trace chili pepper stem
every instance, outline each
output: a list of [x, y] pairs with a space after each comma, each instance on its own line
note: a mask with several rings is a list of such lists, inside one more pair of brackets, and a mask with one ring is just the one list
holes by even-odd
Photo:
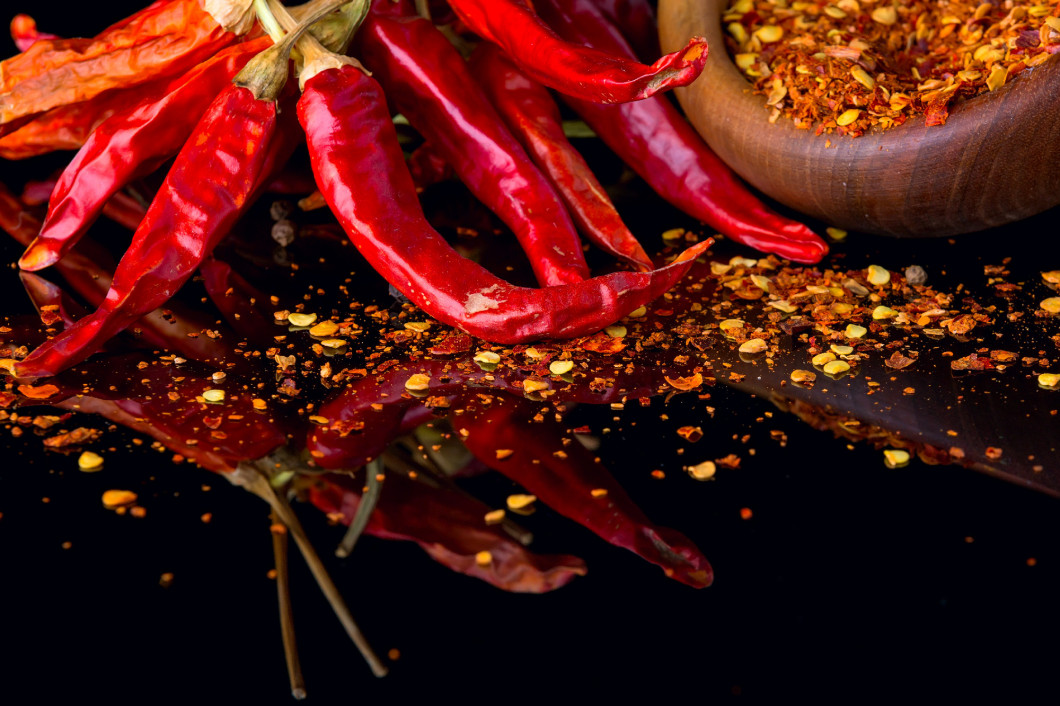
[[[241, 463], [228, 477], [233, 483], [240, 485], [267, 502], [293, 536], [302, 555], [322, 592], [349, 636], [377, 678], [385, 676], [389, 670], [375, 653], [360, 630], [337, 588], [312, 545], [292, 508], [282, 494], [276, 492], [268, 481], [266, 472], [256, 464]], [[267, 458], [258, 464], [271, 465]]]
[[365, 467], [367, 492], [364, 493], [347, 531], [335, 552], [337, 557], [344, 558], [351, 554], [357, 541], [367, 526], [373, 511], [378, 502], [382, 490], [384, 469], [382, 461], [377, 458], [369, 462]]
[[292, 696], [299, 701], [307, 697], [296, 644], [288, 568], [288, 545], [286, 527], [279, 519], [278, 514], [274, 511], [270, 513], [271, 523], [283, 527], [284, 531], [271, 531], [277, 583], [278, 602], [282, 640]]
[[[313, 35], [309, 34], [298, 39], [297, 46], [303, 57], [303, 64], [299, 74], [299, 84], [302, 89], [306, 81], [322, 71], [347, 65], [355, 66], [367, 75], [371, 75], [360, 62], [351, 57], [340, 56], [326, 49]], [[304, 21], [298, 25], [286, 7], [277, 0], [267, 0], [270, 10], [284, 27], [291, 28], [304, 26]], [[351, 3], [364, 5], [363, 11], [351, 11], [348, 15], [349, 20], [359, 26], [367, 14], [370, 3], [366, 0], [355, 0]]]

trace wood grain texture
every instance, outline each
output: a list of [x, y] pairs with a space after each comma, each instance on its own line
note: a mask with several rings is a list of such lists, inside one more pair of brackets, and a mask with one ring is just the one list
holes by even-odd
[[1060, 55], [1019, 76], [1000, 89], [953, 107], [946, 125], [926, 128], [922, 115], [887, 131], [873, 131], [855, 139], [835, 134], [816, 136], [783, 118], [770, 125], [764, 97], [751, 94], [750, 85], [727, 56], [719, 18], [727, 0], [659, 0], [660, 36], [663, 52], [678, 50], [692, 34], [707, 37], [711, 52], [704, 74], [691, 86], [677, 90], [677, 96], [693, 124], [713, 149], [739, 174], [758, 189], [787, 205], [831, 224], [854, 230], [904, 237], [946, 236], [976, 231], [1022, 219], [1060, 204]]

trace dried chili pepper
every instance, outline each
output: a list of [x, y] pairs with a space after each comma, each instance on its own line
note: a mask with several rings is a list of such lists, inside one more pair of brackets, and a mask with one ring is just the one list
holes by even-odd
[[226, 49], [178, 79], [158, 87], [133, 107], [108, 119], [96, 129], [62, 174], [52, 195], [46, 219], [39, 235], [20, 260], [20, 268], [33, 271], [49, 266], [59, 260], [89, 228], [111, 197], [132, 180], [150, 173], [180, 150], [213, 98], [254, 55], [268, 47], [271, 40], [263, 38]]
[[[86, 101], [57, 107], [38, 116], [0, 138], [0, 159], [19, 160], [37, 156], [58, 150], [76, 150], [80, 148], [99, 124], [129, 106], [129, 96], [120, 91], [109, 91]], [[144, 90], [152, 90], [153, 83], [142, 86]]]
[[431, 316], [486, 340], [511, 343], [543, 338], [571, 337], [596, 331], [673, 287], [710, 243], [701, 243], [682, 254], [672, 265], [647, 273], [619, 272], [573, 284], [535, 290], [511, 286], [469, 260], [460, 257], [424, 220], [380, 86], [353, 66], [325, 70], [307, 79], [297, 110], [307, 136], [312, 164], [319, 188], [353, 242], [377, 272]]
[[691, 541], [677, 531], [653, 525], [615, 480], [588, 450], [578, 444], [561, 444], [564, 428], [549, 420], [530, 422], [535, 413], [523, 399], [496, 396], [489, 405], [469, 399], [460, 418], [461, 437], [467, 447], [484, 463], [521, 485], [555, 511], [589, 528], [608, 542], [627, 549], [664, 569], [667, 576], [697, 588], [710, 586], [714, 572], [708, 561]]
[[287, 123], [293, 111], [278, 112], [276, 104], [288, 73], [286, 54], [292, 44], [286, 39], [253, 59], [230, 86], [217, 95], [181, 151], [117, 269], [107, 297], [98, 310], [43, 345], [13, 367], [17, 376], [36, 377], [52, 375], [84, 359], [141, 315], [163, 304], [177, 291], [251, 203], [274, 169], [285, 163], [298, 142], [297, 128]]
[[526, 253], [539, 283], [544, 286], [578, 282], [590, 276], [576, 231], [560, 199], [507, 128], [469, 72], [461, 55], [430, 22], [416, 16], [386, 17], [370, 16], [357, 36], [363, 60], [384, 87], [389, 105], [403, 114], [453, 168], [463, 182], [512, 229]]
[[0, 135], [10, 132], [36, 115], [56, 107], [88, 100], [108, 89], [133, 86], [154, 78], [180, 73], [206, 59], [225, 46], [237, 40], [239, 34], [249, 29], [249, 23], [237, 21], [231, 26], [234, 31], [222, 27], [210, 12], [204, 9], [202, 0], [170, 0], [155, 4], [114, 25], [92, 39], [58, 39], [36, 41], [27, 51], [0, 63]]
[[[672, 104], [660, 97], [614, 106], [601, 105], [569, 96], [563, 97], [606, 143], [662, 197], [686, 213], [705, 222], [737, 242], [799, 262], [818, 262], [829, 251], [826, 243], [803, 224], [784, 218], [764, 205], [712, 151]], [[589, 0], [539, 0], [537, 6], [542, 15], [562, 34], [622, 55], [631, 55], [632, 51], [618, 32]]]
[[469, 60], [469, 66], [510, 128], [562, 197], [579, 228], [597, 246], [639, 269], [652, 269], [653, 264], [637, 240], [625, 225], [604, 189], [582, 157], [565, 137], [559, 110], [547, 89], [527, 76], [493, 44], [482, 43], [476, 48]]
[[538, 17], [525, 0], [450, 0], [449, 4], [463, 23], [475, 33], [500, 46], [526, 73], [539, 82], [566, 94], [579, 96], [586, 100], [603, 103], [627, 102], [643, 99], [670, 88], [687, 85], [697, 78], [702, 71], [708, 54], [706, 41], [699, 37], [692, 38], [683, 50], [664, 56], [648, 67], [630, 58], [564, 41]]

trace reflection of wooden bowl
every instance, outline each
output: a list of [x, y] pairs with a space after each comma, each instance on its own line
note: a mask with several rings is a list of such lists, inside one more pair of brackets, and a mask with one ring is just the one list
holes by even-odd
[[1060, 60], [1055, 56], [997, 90], [953, 107], [946, 125], [927, 128], [921, 116], [893, 129], [851, 138], [833, 134], [817, 136], [782, 118], [770, 125], [764, 97], [749, 93], [750, 85], [728, 57], [719, 20], [727, 0], [659, 0], [659, 23], [663, 52], [679, 49], [691, 35], [706, 36], [711, 52], [704, 74], [691, 86], [677, 91], [677, 96], [695, 127], [713, 148], [737, 173], [763, 192], [785, 204], [834, 225], [855, 230], [906, 237], [943, 236], [979, 230], [1024, 218], [1060, 204]]

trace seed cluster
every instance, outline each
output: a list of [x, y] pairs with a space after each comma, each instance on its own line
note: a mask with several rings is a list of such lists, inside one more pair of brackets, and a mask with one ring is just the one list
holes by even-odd
[[883, 130], [923, 113], [928, 125], [942, 125], [954, 101], [997, 89], [1021, 71], [1041, 64], [1060, 49], [1060, 0], [1033, 3], [1008, 0], [994, 3], [960, 0], [839, 0], [833, 3], [780, 0], [735, 0], [722, 18], [735, 63], [753, 83], [755, 93], [767, 96], [773, 123], [783, 114], [801, 128], [858, 136], [876, 125]]

